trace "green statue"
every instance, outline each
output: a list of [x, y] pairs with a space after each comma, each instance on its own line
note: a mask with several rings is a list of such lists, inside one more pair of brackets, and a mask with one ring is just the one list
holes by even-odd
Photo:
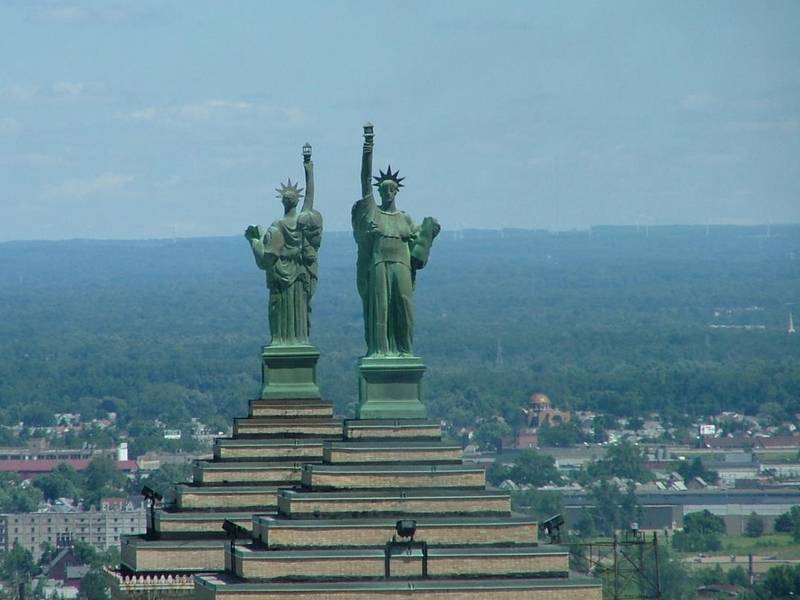
[[[426, 265], [433, 240], [439, 233], [441, 227], [432, 217], [426, 217], [421, 225], [415, 225], [410, 216], [396, 208], [396, 196], [404, 181], [390, 166], [378, 176], [372, 177], [373, 127], [369, 122], [364, 128], [364, 140], [361, 171], [362, 198], [354, 204], [351, 214], [353, 232], [358, 248], [357, 271], [357, 286], [363, 305], [367, 356], [413, 356], [412, 346], [414, 325], [413, 294], [416, 272]], [[373, 177], [381, 199], [380, 207], [376, 204], [371, 185]]]
[[322, 216], [314, 207], [314, 179], [310, 145], [306, 144], [303, 148], [304, 166], [306, 183], [303, 207], [298, 213], [297, 206], [304, 190], [290, 180], [276, 189], [284, 208], [284, 217], [274, 222], [265, 232], [260, 226], [250, 225], [243, 234], [249, 242], [258, 267], [266, 272], [266, 282], [269, 292], [269, 323], [271, 335], [271, 346], [303, 345], [309, 343], [310, 315], [310, 301], [316, 288], [318, 277], [318, 255], [322, 234]]

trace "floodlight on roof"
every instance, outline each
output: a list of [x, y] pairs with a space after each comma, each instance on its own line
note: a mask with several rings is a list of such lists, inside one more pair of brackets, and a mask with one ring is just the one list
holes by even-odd
[[550, 543], [560, 543], [560, 529], [565, 523], [563, 516], [560, 514], [556, 514], [542, 522], [541, 526], [550, 538]]
[[396, 521], [396, 532], [399, 537], [404, 538], [410, 538], [413, 540], [416, 530], [417, 524], [415, 520], [409, 519], [404, 519]]

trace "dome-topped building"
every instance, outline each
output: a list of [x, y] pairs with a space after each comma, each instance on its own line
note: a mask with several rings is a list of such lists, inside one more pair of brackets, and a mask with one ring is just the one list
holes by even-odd
[[555, 425], [570, 421], [571, 415], [569, 411], [563, 411], [553, 408], [550, 400], [548, 396], [542, 393], [535, 393], [530, 398], [529, 402], [530, 408], [527, 412], [528, 416], [528, 423], [529, 427], [539, 427], [545, 424], [550, 425]]
[[547, 409], [551, 408], [551, 402], [548, 396], [542, 393], [534, 393], [530, 398], [530, 403], [531, 407], [535, 410], [540, 410]]

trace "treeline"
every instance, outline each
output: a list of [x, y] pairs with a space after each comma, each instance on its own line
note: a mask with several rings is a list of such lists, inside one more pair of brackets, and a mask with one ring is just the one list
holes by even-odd
[[[614, 229], [556, 235], [540, 232], [467, 232], [457, 240], [445, 226], [428, 267], [418, 275], [416, 348], [427, 361], [426, 396], [432, 413], [460, 425], [474, 425], [478, 416], [501, 415], [513, 423], [532, 392], [546, 392], [558, 406], [599, 410], [630, 417], [655, 411], [672, 420], [729, 409], [756, 415], [764, 402], [776, 403], [787, 417], [800, 411], [800, 336], [786, 335], [787, 303], [797, 301], [800, 288], [800, 226], [773, 227], [770, 238], [759, 228], [687, 228]], [[246, 400], [258, 392], [260, 346], [267, 341], [266, 294], [262, 273], [255, 268], [244, 241], [237, 238], [136, 242], [0, 243], [0, 424], [48, 425], [54, 412], [79, 412], [86, 418], [116, 411], [121, 426], [153, 437], [153, 418], [184, 429], [195, 416], [218, 427], [246, 411]], [[327, 234], [322, 247], [320, 285], [314, 300], [312, 336], [321, 351], [320, 372], [323, 391], [344, 415], [352, 415], [357, 396], [355, 363], [363, 348], [361, 316], [354, 280], [354, 244], [349, 234]], [[711, 324], [763, 328], [710, 328]]]

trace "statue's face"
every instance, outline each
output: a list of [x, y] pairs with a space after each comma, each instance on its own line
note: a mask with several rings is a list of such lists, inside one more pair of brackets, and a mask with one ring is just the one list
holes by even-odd
[[381, 183], [378, 189], [382, 200], [384, 204], [389, 203], [393, 201], [398, 191], [398, 186], [394, 181], [388, 180]]
[[294, 207], [298, 204], [298, 197], [292, 194], [284, 194], [281, 199], [285, 210], [288, 210]]

